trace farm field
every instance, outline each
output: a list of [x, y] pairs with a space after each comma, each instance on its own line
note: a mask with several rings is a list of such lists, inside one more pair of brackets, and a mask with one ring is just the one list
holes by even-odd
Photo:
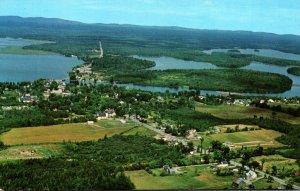
[[[227, 119], [238, 119], [249, 118], [253, 118], [254, 116], [255, 115], [259, 117], [270, 118], [272, 117], [272, 111], [267, 109], [260, 108], [248, 106], [234, 105], [224, 105], [226, 104], [218, 105], [207, 105], [198, 103], [196, 106], [196, 111], [207, 113], [210, 113], [215, 116], [220, 118]], [[294, 124], [299, 124], [300, 122], [300, 117], [295, 117], [291, 115], [279, 112], [275, 112], [277, 113], [276, 117], [284, 121]]]
[[[211, 141], [213, 140], [217, 140], [223, 142], [229, 142], [234, 143], [235, 147], [248, 146], [246, 147], [252, 146], [256, 146], [258, 145], [266, 147], [274, 147], [283, 146], [283, 145], [274, 139], [282, 135], [282, 133], [272, 130], [268, 130], [263, 129], [259, 130], [249, 131], [244, 131], [229, 133], [222, 133], [207, 135], [200, 135], [205, 137], [204, 138], [203, 147], [208, 147], [209, 146]], [[232, 125], [231, 129], [232, 128], [233, 128], [237, 125]], [[195, 143], [199, 144], [198, 142]]]
[[201, 170], [197, 175], [188, 171], [195, 171], [195, 167], [188, 169], [181, 169], [188, 172], [181, 175], [163, 176], [158, 175], [154, 176], [150, 174], [144, 170], [131, 171], [127, 171], [125, 175], [129, 176], [132, 181], [135, 185], [137, 189], [147, 189], [151, 190], [156, 189], [222, 189], [227, 188], [231, 185], [232, 177], [230, 176], [224, 177], [216, 176], [212, 171], [208, 170]]
[[103, 119], [105, 120], [100, 120], [95, 123], [95, 125], [98, 125], [102, 127], [109, 128], [118, 128], [123, 127], [127, 128], [134, 127], [135, 125], [135, 123], [131, 121], [126, 121], [126, 123], [121, 123], [120, 120], [115, 120]]
[[97, 125], [89, 125], [81, 123], [76, 124], [68, 124], [49, 126], [32, 127], [22, 128], [15, 128], [1, 135], [0, 138], [6, 145], [29, 144], [38, 143], [52, 143], [66, 141], [80, 141], [97, 140], [104, 137], [106, 134], [108, 137], [116, 134], [120, 134], [120, 133], [129, 129], [130, 125], [124, 127], [120, 125], [120, 126], [113, 128], [111, 126], [107, 128], [105, 125], [101, 126]]
[[60, 153], [62, 149], [62, 145], [58, 144], [40, 144], [38, 145], [21, 145], [8, 147], [7, 149], [3, 150], [0, 151], [0, 162], [8, 161], [12, 160], [25, 159], [42, 158], [49, 157], [56, 155]]

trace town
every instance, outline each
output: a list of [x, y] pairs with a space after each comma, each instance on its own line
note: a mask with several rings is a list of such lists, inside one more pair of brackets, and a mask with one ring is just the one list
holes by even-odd
[[[132, 131], [137, 135], [145, 135], [161, 141], [185, 154], [186, 162], [182, 163], [166, 162], [161, 168], [145, 169], [151, 175], [160, 177], [171, 176], [175, 178], [183, 176], [194, 177], [201, 176], [202, 172], [221, 180], [221, 186], [225, 188], [275, 189], [298, 188], [294, 183], [297, 179], [299, 172], [294, 168], [279, 167], [275, 165], [271, 166], [272, 162], [265, 164], [269, 156], [277, 156], [285, 146], [276, 139], [282, 135], [280, 128], [276, 131], [272, 130], [280, 118], [290, 123], [290, 118], [282, 118], [282, 116], [291, 116], [289, 107], [299, 103], [299, 99], [294, 98], [290, 99], [260, 97], [247, 97], [240, 95], [216, 96], [210, 95], [202, 96], [193, 91], [174, 93], [154, 93], [120, 87], [112, 85], [95, 85], [91, 82], [79, 85], [74, 85], [63, 80], [38, 80], [31, 83], [1, 83], [1, 124], [6, 127], [1, 129], [2, 148], [9, 144], [8, 150], [14, 148], [16, 144], [24, 144], [23, 139], [12, 141], [9, 137], [22, 133], [21, 128], [15, 129], [14, 133], [9, 129], [16, 127], [41, 126], [53, 126], [54, 137], [58, 124], [63, 124], [60, 129], [70, 126], [82, 126], [81, 134], [82, 138], [68, 138], [73, 141], [88, 140], [93, 140], [95, 136], [89, 136], [90, 131], [101, 128], [101, 133], [97, 132], [98, 137], [105, 136], [111, 136], [115, 134]], [[64, 134], [50, 140], [38, 141], [33, 140], [48, 133], [42, 130], [39, 135], [29, 134], [27, 138], [31, 144], [36, 143], [64, 141], [75, 132], [65, 129]], [[214, 112], [214, 108], [225, 107], [223, 115], [232, 109], [249, 116], [243, 119], [237, 116], [227, 119], [220, 114]], [[19, 147], [20, 151], [13, 157], [35, 158], [38, 154], [36, 149]], [[138, 186], [139, 181], [133, 171], [126, 172]], [[105, 128], [109, 123], [117, 124], [116, 131], [112, 133], [110, 127]], [[298, 107], [294, 116], [294, 120], [300, 120]], [[280, 156], [283, 160], [290, 161], [289, 165], [295, 166], [291, 159]], [[243, 134], [239, 141], [234, 138], [234, 134]], [[11, 155], [5, 155], [5, 160], [10, 159]], [[268, 136], [256, 137], [260, 134], [268, 134]], [[41, 130], [45, 127], [32, 127]], [[206, 188], [218, 188], [211, 185]], [[136, 172], [141, 174], [141, 169]], [[196, 113], [201, 116], [194, 116]], [[1, 152], [6, 152], [4, 148]], [[279, 110], [277, 105], [281, 106]]]

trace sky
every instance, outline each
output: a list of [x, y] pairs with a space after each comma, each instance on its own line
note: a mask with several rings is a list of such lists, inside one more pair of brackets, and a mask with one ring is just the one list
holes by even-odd
[[129, 24], [155, 26], [176, 26], [192, 28], [205, 29], [234, 30], [247, 30], [259, 32], [270, 32], [280, 34], [293, 34], [300, 35], [300, 0], [0, 0], [0, 16], [4, 16], [13, 15], [25, 17], [38, 17], [59, 18], [84, 22], [87, 23], [108, 23]]

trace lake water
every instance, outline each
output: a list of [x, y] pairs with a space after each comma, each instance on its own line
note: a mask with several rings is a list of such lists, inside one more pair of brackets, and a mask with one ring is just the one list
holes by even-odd
[[[24, 55], [0, 54], [0, 81], [4, 82], [5, 81], [17, 82], [24, 81], [31, 81], [42, 78], [51, 79], [63, 79], [68, 77], [68, 73], [74, 66], [84, 63], [76, 58], [67, 57], [60, 55]], [[157, 65], [149, 69], [152, 70], [181, 69], [218, 69], [218, 67], [209, 63], [203, 62], [186, 61], [168, 57], [156, 57], [134, 56], [132, 57], [154, 61]], [[282, 67], [256, 62], [252, 62], [251, 64], [242, 68], [252, 70], [270, 72], [282, 74], [287, 76], [293, 80], [293, 85], [291, 90], [277, 94], [255, 94], [249, 93], [245, 95], [265, 95], [287, 97], [300, 96], [300, 77], [295, 76], [287, 73], [287, 67]], [[190, 89], [185, 88], [178, 88], [180, 89], [161, 87], [145, 86], [130, 84], [115, 84], [119, 86], [138, 89], [155, 92], [163, 92], [167, 91], [172, 92], [176, 92]], [[25, 46], [27, 45], [44, 43], [46, 42], [20, 39], [0, 38], [0, 48], [11, 46]], [[247, 51], [253, 51], [253, 53], [259, 53], [264, 56], [270, 56], [280, 58], [286, 58], [294, 60], [300, 60], [300, 55], [293, 54], [270, 50], [260, 50], [260, 52], [256, 52], [252, 49], [241, 49]], [[201, 90], [201, 95], [210, 94], [218, 95], [221, 93], [214, 91], [209, 91]], [[217, 49], [220, 50], [229, 50], [227, 49]]]
[[[67, 57], [60, 55], [26, 55], [4, 54], [0, 54], [0, 82], [12, 82], [31, 81], [36, 80], [41, 78], [48, 79], [63, 79], [68, 77], [68, 73], [74, 66], [84, 63], [76, 58]], [[0, 38], [0, 48], [11, 46], [24, 46], [34, 44], [39, 44], [43, 42], [37, 41], [18, 39], [4, 38]]]
[[[300, 55], [291, 53], [287, 53], [275, 50], [265, 49], [257, 49], [260, 51], [256, 51], [253, 49], [233, 49], [235, 50], [239, 50], [241, 54], [249, 54], [261, 56], [270, 57], [286, 59], [292, 60], [296, 60], [300, 61]], [[213, 53], [214, 52], [226, 52], [229, 50], [233, 50], [231, 49], [210, 49], [212, 50], [207, 50], [203, 51], [204, 53], [209, 54]]]
[[139, 56], [135, 55], [131, 57], [147, 60], [153, 61], [157, 64], [155, 66], [149, 69], [150, 70], [157, 70], [176, 69], [215, 69], [220, 68], [212, 64], [205, 62], [186, 61], [174, 58], [168, 57], [155, 57]]
[[[289, 78], [293, 80], [293, 84], [291, 90], [282, 93], [272, 94], [265, 94], [247, 93], [244, 95], [259, 96], [265, 95], [269, 96], [292, 97], [296, 96], [300, 96], [300, 77], [292, 75], [287, 73], [287, 69], [288, 67], [284, 67], [272, 65], [257, 62], [253, 62], [249, 65], [241, 68], [242, 69], [254, 70], [259, 71], [269, 72], [281, 74], [288, 76]], [[186, 61], [178, 59], [166, 57], [158, 57], [136, 56], [136, 55], [132, 57], [153, 61], [156, 61], [156, 66], [150, 69], [162, 70], [167, 69], [216, 69], [221, 68], [216, 66], [209, 63], [201, 62]], [[172, 92], [176, 92], [185, 90], [189, 90], [186, 88], [178, 88], [180, 89], [161, 87], [145, 86], [130, 84], [114, 84], [116, 85], [124, 87], [139, 89], [147, 91], [158, 92], [163, 92], [167, 91]], [[216, 91], [201, 90], [201, 95], [210, 94], [217, 95], [222, 94]]]
[[[270, 95], [284, 97], [289, 97], [300, 96], [300, 77], [288, 73], [287, 70], [290, 66], [286, 67], [277, 66], [273, 65], [266, 64], [258, 62], [253, 62], [249, 65], [241, 68], [241, 69], [245, 69], [252, 70], [267, 72], [276, 73], [288, 76], [289, 78], [293, 80], [293, 84], [291, 90], [289, 90], [285, 92], [277, 94], [267, 94]], [[260, 94], [247, 94], [250, 95], [262, 95]]]

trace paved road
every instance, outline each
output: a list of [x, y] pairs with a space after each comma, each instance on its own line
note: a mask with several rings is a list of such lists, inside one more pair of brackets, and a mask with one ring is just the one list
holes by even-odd
[[[278, 177], [267, 174], [265, 172], [258, 170], [254, 170], [257, 172], [262, 176], [266, 175], [271, 177], [277, 182], [281, 184], [286, 185], [286, 184], [285, 180], [278, 178]], [[230, 163], [238, 166], [242, 166], [242, 164], [236, 162], [231, 160]], [[293, 185], [293, 189], [300, 190], [300, 187], [296, 185]]]
[[[182, 142], [183, 144], [184, 145], [188, 145], [186, 144], [190, 141], [186, 139], [187, 138], [173, 136], [164, 132], [159, 129], [153, 127], [145, 123], [143, 123], [136, 119], [131, 117], [130, 119], [137, 124], [143, 126], [148, 129], [153, 131], [169, 139], [170, 140], [176, 141], [178, 142]], [[202, 153], [204, 154], [208, 154], [208, 150], [202, 149]], [[198, 146], [193, 146], [196, 148], [194, 148], [196, 151], [197, 147]]]
[[171, 140], [175, 141], [180, 142], [184, 145], [187, 145], [187, 141], [188, 142], [185, 138], [181, 138], [174, 136], [171, 135], [164, 132], [159, 129], [153, 127], [145, 123], [143, 123], [136, 119], [131, 117], [130, 119], [137, 124], [145, 127], [146, 128], [151, 130], [169, 139], [170, 140]]

